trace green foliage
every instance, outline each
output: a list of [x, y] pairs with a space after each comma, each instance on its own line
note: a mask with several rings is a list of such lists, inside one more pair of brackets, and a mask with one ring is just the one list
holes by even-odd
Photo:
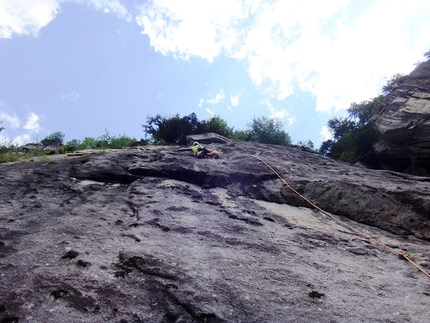
[[14, 162], [22, 158], [21, 154], [19, 152], [17, 147], [12, 145], [6, 146], [7, 145], [4, 145], [0, 146], [0, 163], [10, 162]]
[[332, 148], [334, 141], [330, 139], [329, 140], [323, 141], [319, 149], [319, 153], [322, 155], [326, 156], [330, 156]]
[[2, 123], [0, 120], [0, 132], [4, 130], [6, 129], [1, 125]]
[[337, 142], [333, 143], [331, 152], [331, 156], [337, 159], [349, 162], [354, 163], [361, 160], [367, 153], [371, 151], [373, 143], [377, 140], [377, 132], [370, 125], [358, 128], [346, 134]]
[[167, 118], [158, 114], [154, 117], [147, 117], [147, 124], [143, 125], [145, 135], [149, 135], [152, 137], [153, 141], [157, 143], [166, 142], [184, 144], [183, 142], [188, 130], [191, 131], [192, 127], [187, 121], [187, 116], [181, 119], [178, 114], [173, 117]]
[[268, 144], [272, 144], [286, 146], [291, 145], [291, 139], [289, 135], [283, 130], [283, 126], [282, 122], [263, 116], [261, 117], [255, 117], [249, 125], [250, 141]]
[[138, 141], [134, 138], [130, 138], [124, 134], [118, 137], [115, 137], [112, 139], [110, 148], [115, 149], [119, 149], [125, 147], [129, 147], [136, 143]]
[[335, 118], [329, 120], [328, 122], [328, 126], [332, 133], [335, 140], [339, 140], [344, 134], [352, 131], [356, 126], [357, 125], [355, 121], [350, 119], [351, 118], [340, 117], [342, 118], [333, 117]]
[[326, 155], [346, 161], [355, 162], [359, 160], [365, 155], [368, 150], [371, 150], [371, 146], [376, 140], [376, 133], [373, 128], [369, 123], [372, 116], [377, 110], [379, 104], [385, 96], [381, 95], [371, 100], [368, 100], [357, 103], [352, 103], [348, 109], [349, 116], [340, 118], [336, 117], [328, 121], [328, 126], [332, 133], [334, 140], [328, 140], [323, 142], [319, 150], [321, 154]]
[[379, 96], [371, 100], [363, 101], [359, 103], [352, 103], [348, 109], [349, 117], [338, 118], [336, 117], [328, 121], [328, 126], [333, 135], [334, 140], [328, 140], [323, 142], [319, 150], [319, 153], [338, 159], [353, 163], [359, 161], [369, 164], [370, 156], [372, 153], [372, 147], [378, 138], [378, 132], [375, 130], [370, 121], [372, 116], [377, 110], [379, 104], [385, 96]]
[[[74, 139], [62, 145], [64, 138], [64, 134], [60, 132], [56, 132], [51, 134], [41, 141], [41, 143], [44, 147], [51, 146], [57, 146], [55, 149], [51, 148], [47, 148], [43, 149], [39, 144], [33, 144], [34, 148], [22, 148], [11, 144], [7, 145], [0, 145], [0, 163], [18, 161], [28, 157], [68, 153], [78, 150], [89, 149], [105, 149], [110, 148], [115, 149], [148, 143], [143, 140], [139, 142], [134, 138], [130, 138], [124, 134], [119, 136], [111, 136], [107, 130], [105, 134], [96, 139], [91, 137], [87, 137], [82, 141]], [[50, 157], [44, 157], [44, 161], [50, 161]]]
[[234, 130], [232, 135], [232, 139], [237, 142], [250, 141], [251, 137], [251, 133], [249, 131], [245, 130]]
[[73, 152], [77, 150], [79, 150], [80, 144], [81, 146], [81, 141], [79, 140], [74, 139], [72, 140], [67, 142], [62, 148], [63, 148], [61, 152], [62, 153], [66, 153]]
[[119, 136], [110, 135], [107, 129], [105, 129], [105, 134], [97, 138], [89, 137], [85, 137], [83, 141], [78, 140], [74, 139], [66, 143], [66, 145], [62, 147], [62, 153], [72, 152], [77, 150], [92, 149], [118, 149], [135, 145], [138, 141], [134, 138], [129, 137], [124, 134]]
[[58, 131], [53, 133], [52, 133], [42, 140], [41, 139], [41, 144], [44, 146], [59, 146], [63, 144], [63, 141], [65, 136], [62, 132]]
[[254, 117], [247, 130], [235, 130], [228, 126], [227, 122], [219, 116], [215, 116], [206, 121], [199, 121], [194, 113], [181, 118], [178, 114], [172, 117], [164, 117], [158, 114], [155, 116], [148, 116], [146, 125], [142, 125], [146, 136], [151, 136], [152, 140], [157, 143], [161, 143], [165, 142], [186, 145], [186, 136], [198, 133], [204, 133], [213, 132], [224, 136], [228, 138], [232, 138], [236, 141], [251, 141], [263, 143], [282, 145], [286, 146], [291, 144], [291, 138], [283, 129], [282, 123], [263, 116], [258, 118]]
[[108, 148], [111, 141], [112, 140], [110, 135], [107, 129], [105, 129], [105, 134], [97, 138], [96, 143], [96, 147], [102, 149], [106, 149]]
[[42, 154], [42, 152], [37, 150], [33, 150], [25, 151], [20, 147], [19, 146], [10, 144], [11, 145], [4, 145], [0, 146], [0, 163], [11, 162], [15, 162], [24, 159], [24, 158], [37, 156]]
[[186, 134], [193, 134], [199, 132], [199, 127], [201, 127], [201, 123], [199, 122], [197, 117], [195, 113], [194, 112], [190, 114], [190, 115], [182, 117], [181, 122], [180, 130], [181, 132], [181, 140], [185, 139]]
[[137, 142], [135, 138], [131, 138], [127, 136], [124, 134], [118, 137], [110, 135], [107, 129], [105, 129], [105, 134], [101, 136], [97, 139], [97, 144], [99, 148], [104, 149], [119, 149], [125, 147], [129, 147], [133, 145], [133, 144]]
[[232, 137], [233, 129], [228, 127], [227, 122], [218, 116], [213, 117], [207, 121], [199, 121], [195, 113], [191, 113], [190, 115], [181, 118], [178, 113], [172, 117], [164, 117], [158, 114], [154, 117], [150, 115], [147, 119], [147, 123], [143, 127], [146, 136], [150, 135], [155, 143], [175, 143], [183, 145], [186, 144], [186, 136], [189, 135], [198, 133], [213, 132], [228, 137]]
[[233, 135], [233, 129], [229, 127], [228, 128], [227, 122], [218, 116], [215, 116], [208, 120], [209, 121], [204, 121], [200, 123], [196, 130], [197, 132], [204, 133], [213, 132], [226, 137], [231, 138]]
[[79, 150], [88, 149], [94, 149], [98, 148], [98, 145], [97, 140], [92, 137], [85, 137], [83, 141], [82, 142], [79, 146]]
[[39, 159], [43, 162], [51, 162], [52, 160], [52, 158], [45, 156], [44, 156]]
[[368, 100], [357, 103], [353, 102], [347, 110], [352, 118], [353, 118], [358, 122], [357, 125], [360, 124], [365, 125], [369, 123], [370, 119], [381, 101], [382, 101], [384, 97], [385, 96], [381, 95], [372, 100]]
[[392, 76], [382, 88], [382, 92], [385, 96], [386, 95], [390, 93], [397, 88], [398, 88], [399, 85], [406, 80], [407, 77], [408, 76], [400, 73], [397, 73]]
[[315, 151], [314, 147], [314, 143], [310, 140], [306, 141], [298, 141], [296, 145], [296, 149], [297, 148], [304, 151]]
[[427, 59], [430, 59], [430, 50], [429, 50], [425, 52], [424, 55]]
[[18, 161], [18, 160], [23, 157], [19, 155], [14, 153], [0, 153], [0, 163], [13, 162]]

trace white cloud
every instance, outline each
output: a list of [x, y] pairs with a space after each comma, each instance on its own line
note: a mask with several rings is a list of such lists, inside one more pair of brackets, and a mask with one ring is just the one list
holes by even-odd
[[9, 137], [4, 134], [4, 132], [0, 132], [0, 145], [3, 146], [8, 146], [11, 142], [12, 141]]
[[121, 18], [125, 19], [130, 22], [132, 21], [131, 15], [128, 12], [125, 6], [121, 4], [121, 0], [71, 0], [73, 1], [81, 4], [85, 4], [97, 10], [102, 11], [105, 13], [111, 13], [111, 12], [116, 14]]
[[332, 134], [328, 127], [327, 126], [323, 126], [321, 129], [320, 133], [320, 137], [321, 141], [325, 141], [330, 139], [332, 138]]
[[18, 135], [12, 138], [2, 132], [1, 134], [0, 132], [0, 145], [5, 145], [7, 146], [12, 145], [16, 145], [21, 146], [33, 141], [32, 136], [28, 133], [23, 133], [25, 134]]
[[211, 110], [212, 109], [207, 108], [206, 107], [206, 112], [207, 112], [212, 115], [216, 114]]
[[126, 9], [119, 0], [0, 0], [0, 38], [12, 38], [13, 34], [22, 35], [28, 35], [37, 36], [40, 29], [49, 24], [56, 16], [60, 8], [60, 4], [64, 2], [75, 2], [81, 4], [85, 4], [97, 10], [116, 13], [120, 17], [125, 19], [131, 22], [131, 18]]
[[17, 116], [15, 115], [11, 115], [4, 112], [0, 111], [0, 121], [2, 121], [2, 126], [7, 129], [10, 128], [19, 128], [20, 126], [20, 122]]
[[40, 117], [33, 112], [31, 112], [29, 116], [28, 115], [27, 120], [24, 126], [24, 130], [25, 129], [32, 132], [38, 133], [42, 128], [39, 123], [39, 121]]
[[364, 3], [354, 7], [349, 0], [322, 1], [318, 0], [295, 1], [291, 0], [226, 0], [200, 1], [152, 0], [145, 5], [136, 20], [156, 51], [179, 58], [187, 59], [191, 56], [197, 56], [212, 62], [218, 55], [224, 55], [248, 62], [250, 76], [255, 86], [276, 99], [283, 100], [298, 90], [312, 93], [316, 98], [316, 110], [322, 112], [345, 109], [353, 102], [368, 99], [377, 95], [385, 78], [399, 72], [408, 73], [416, 61], [430, 46], [430, 2], [426, 0], [394, 1], [382, 0], [371, 3]]
[[23, 123], [13, 110], [10, 109], [6, 102], [0, 99], [0, 121], [2, 121], [2, 125], [5, 129], [0, 132], [0, 144], [10, 145], [8, 144], [22, 145], [31, 141], [32, 141], [32, 136], [38, 133], [43, 130], [40, 124], [41, 119], [43, 119], [43, 116], [39, 116], [33, 112], [30, 112], [25, 123]]
[[32, 141], [34, 141], [29, 133], [25, 133], [17, 136], [12, 139], [11, 140], [12, 144], [20, 146], [24, 145]]
[[190, 0], [154, 0], [141, 7], [141, 14], [136, 17], [136, 21], [143, 29], [142, 33], [148, 35], [151, 45], [159, 52], [165, 55], [172, 54], [176, 57], [180, 57], [186, 59], [190, 56], [199, 56], [211, 62], [224, 50], [228, 52], [237, 44], [240, 37], [242, 25], [255, 10], [260, 0], [220, 0], [212, 1]]
[[238, 106], [239, 102], [239, 95], [230, 95], [230, 104], [233, 108], [234, 107]]
[[66, 94], [61, 95], [61, 98], [64, 99], [71, 101], [75, 101], [79, 99], [80, 97], [79, 93], [75, 92], [76, 91], [72, 91]]
[[11, 110], [6, 102], [0, 99], [0, 121], [2, 122], [1, 126], [2, 126], [6, 129], [10, 129], [10, 128], [14, 129], [20, 127], [20, 123], [19, 119], [13, 111], [11, 111]]
[[[328, 112], [333, 106], [335, 110], [346, 109], [352, 102], [364, 100], [375, 96], [379, 93], [383, 78], [398, 72], [408, 73], [412, 69], [412, 65], [419, 53], [425, 52], [425, 45], [416, 44], [411, 30], [407, 32], [411, 24], [421, 25], [418, 29], [424, 28], [423, 24], [417, 16], [419, 10], [424, 9], [430, 15], [430, 7], [419, 1], [405, 2], [397, 2], [379, 1], [356, 20], [353, 28], [342, 24], [338, 31], [338, 36], [330, 43], [325, 43], [318, 55], [324, 56], [324, 62], [319, 62], [312, 67], [318, 76], [311, 90], [317, 96], [317, 111]], [[430, 46], [430, 34], [427, 34], [427, 46]]]
[[225, 95], [223, 90], [221, 88], [220, 91], [215, 95], [216, 96], [206, 101], [207, 103], [212, 104], [217, 104], [219, 103], [224, 99]]
[[200, 99], [198, 106], [201, 107], [202, 107], [203, 103], [204, 103], [204, 99]]
[[291, 126], [295, 121], [295, 117], [288, 112], [287, 110], [283, 109], [276, 109], [269, 100], [265, 99], [261, 104], [266, 105], [270, 112], [269, 118], [276, 119], [278, 119], [282, 121], [287, 121], [288, 125]]
[[55, 0], [2, 0], [0, 3], [0, 38], [11, 38], [14, 33], [21, 35], [30, 35], [37, 36], [39, 30], [48, 24], [54, 18], [58, 11], [59, 6], [59, 2]]

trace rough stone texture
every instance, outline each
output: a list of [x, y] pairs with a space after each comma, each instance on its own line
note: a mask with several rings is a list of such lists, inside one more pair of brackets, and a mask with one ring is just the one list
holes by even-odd
[[430, 316], [430, 279], [394, 254], [354, 233], [314, 209], [299, 206], [302, 202], [290, 193], [260, 161], [242, 154], [250, 153], [260, 156], [276, 169], [292, 186], [323, 208], [336, 214], [350, 225], [402, 252], [406, 252], [423, 268], [430, 271], [429, 189], [430, 179], [386, 171], [367, 170], [314, 154], [277, 146], [243, 143], [230, 145], [213, 144], [208, 147], [222, 152], [222, 158], [195, 159], [189, 152], [179, 152], [173, 147], [150, 147], [59, 159], [49, 162], [0, 164], [0, 322], [345, 322], [426, 322]]
[[374, 150], [384, 168], [411, 174], [426, 176], [430, 176], [430, 59], [417, 67], [406, 79], [399, 87], [389, 94], [381, 104], [378, 113], [373, 117], [372, 121], [381, 134], [381, 138], [374, 146]]

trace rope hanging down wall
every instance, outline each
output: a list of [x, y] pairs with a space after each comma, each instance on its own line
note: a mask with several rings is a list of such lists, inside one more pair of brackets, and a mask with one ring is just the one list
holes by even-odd
[[362, 232], [334, 216], [328, 212], [322, 209], [298, 192], [285, 181], [282, 176], [265, 161], [261, 158], [257, 156], [249, 154], [239, 154], [232, 157], [241, 156], [246, 156], [254, 158], [260, 161], [266, 166], [280, 179], [284, 186], [291, 190], [293, 192], [313, 207], [322, 213], [327, 216], [356, 233], [377, 244], [398, 255], [399, 259], [405, 259], [420, 271], [430, 278], [430, 274], [417, 264], [406, 254], [398, 251], [390, 247], [376, 239]]

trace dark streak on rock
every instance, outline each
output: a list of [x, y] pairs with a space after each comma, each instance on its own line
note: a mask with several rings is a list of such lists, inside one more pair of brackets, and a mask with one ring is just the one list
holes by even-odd
[[65, 254], [60, 258], [65, 259], [70, 259], [68, 260], [76, 258], [79, 254], [79, 252], [72, 250], [69, 251], [65, 253], [67, 254]]

